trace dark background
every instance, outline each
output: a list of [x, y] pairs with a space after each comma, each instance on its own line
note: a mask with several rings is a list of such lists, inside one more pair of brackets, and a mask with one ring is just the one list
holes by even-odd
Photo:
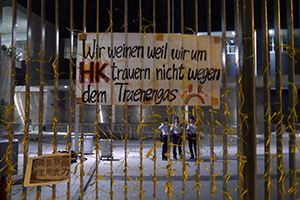
[[[156, 32], [163, 33], [168, 32], [168, 0], [156, 0]], [[60, 33], [62, 38], [69, 37], [69, 33], [66, 28], [70, 26], [70, 0], [61, 0], [59, 3], [59, 13]], [[129, 32], [139, 32], [139, 0], [128, 0], [128, 28]], [[113, 3], [113, 32], [123, 32], [124, 16], [124, 1], [114, 0]], [[195, 30], [195, 0], [184, 0], [184, 26], [188, 27]], [[221, 31], [221, 0], [211, 0], [212, 20], [212, 31]], [[87, 0], [87, 32], [96, 32], [96, 0]], [[100, 13], [99, 22], [100, 20], [100, 32], [104, 32], [109, 27], [109, 20], [110, 0], [105, 1], [101, 0], [99, 9]], [[207, 12], [208, 8], [207, 1], [198, 0], [198, 12], [199, 32], [203, 32], [207, 31]], [[74, 0], [74, 28], [78, 30], [83, 30], [83, 0]], [[142, 11], [143, 25], [150, 25], [153, 21], [153, 1], [149, 0], [142, 2]], [[234, 30], [234, 8], [235, 0], [226, 1], [226, 12], [227, 30]], [[174, 32], [179, 33], [181, 32], [181, 0], [174, 0]], [[46, 19], [54, 24], [55, 18], [55, 0], [46, 0]], [[254, 7], [255, 29], [260, 29], [261, 25], [261, 0], [254, 0]], [[274, 28], [273, 21], [273, 1], [268, 0], [268, 24], [270, 29]], [[281, 3], [281, 24], [282, 28], [286, 28], [286, 2], [282, 0]], [[299, 27], [298, 21], [299, 21], [298, 1], [294, 0], [294, 12], [295, 28]], [[32, 3], [32, 10], [40, 16], [41, 8], [40, 0], [33, 0]], [[26, 7], [27, 2], [23, 0], [19, 0], [18, 3]], [[186, 29], [185, 34], [192, 34], [192, 31]], [[149, 27], [148, 32], [153, 32], [153, 28]], [[171, 13], [173, 0], [170, 0], [171, 4]], [[170, 30], [172, 33], [172, 26]], [[171, 27], [172, 25], [172, 19], [171, 20]]]

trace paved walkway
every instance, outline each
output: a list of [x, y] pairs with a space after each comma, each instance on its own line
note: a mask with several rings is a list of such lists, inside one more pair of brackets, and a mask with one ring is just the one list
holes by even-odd
[[[79, 162], [77, 163], [73, 163], [71, 166], [71, 170], [72, 174], [70, 180], [70, 190], [71, 198], [74, 199], [78, 199], [80, 192], [80, 167]], [[86, 174], [84, 178], [83, 186], [88, 184], [89, 179], [95, 168], [95, 157], [93, 156], [84, 156], [88, 159], [84, 162], [84, 171]], [[67, 183], [60, 183], [56, 185], [56, 195], [57, 199], [66, 199], [67, 187]], [[42, 200], [46, 200], [51, 199], [52, 195], [52, 188], [49, 186], [41, 186], [41, 198]], [[22, 186], [21, 184], [17, 184], [12, 187], [12, 199], [16, 200], [21, 199], [22, 195]], [[28, 187], [27, 190], [27, 198], [28, 200], [35, 199], [36, 195], [36, 187]], [[78, 171], [75, 173], [73, 172]]]
[[[98, 165], [99, 173], [98, 177], [103, 176], [98, 182], [98, 199], [110, 199], [110, 193], [111, 183], [114, 185], [112, 188], [114, 199], [121, 200], [125, 199], [125, 182], [124, 167], [125, 163], [124, 158], [124, 144], [120, 141], [114, 141], [114, 147], [113, 151], [114, 157], [114, 161], [106, 160], [100, 161]], [[129, 141], [128, 146], [128, 175], [131, 179], [127, 179], [128, 199], [139, 199], [140, 191], [140, 141]], [[147, 159], [146, 155], [153, 146], [152, 140], [145, 140], [143, 143], [143, 179], [142, 190], [144, 199], [153, 199], [154, 189], [153, 177], [154, 173], [154, 161], [152, 160], [153, 154]], [[200, 165], [200, 181], [201, 187], [200, 191], [201, 199], [210, 199], [211, 192], [210, 161], [210, 150], [209, 137], [202, 140], [201, 150], [203, 162]], [[86, 174], [83, 182], [84, 194], [84, 199], [92, 199], [96, 197], [95, 184], [96, 177], [95, 172], [96, 163], [95, 160], [95, 154], [85, 155], [87, 159], [84, 163], [84, 170]], [[236, 144], [236, 139], [232, 138], [229, 142], [228, 156], [229, 164], [228, 166], [230, 178], [228, 182], [229, 194], [232, 199], [237, 199], [236, 189], [237, 181], [237, 173]], [[167, 172], [168, 161], [162, 161], [161, 156], [161, 145], [157, 149], [158, 156], [156, 160], [157, 187], [156, 192], [157, 199], [167, 199], [167, 195], [165, 191], [168, 180], [166, 176]], [[214, 173], [217, 174], [215, 185], [216, 186], [214, 195], [215, 199], [222, 199], [223, 181], [222, 182], [223, 159], [223, 147], [216, 138], [214, 149], [217, 161], [215, 162]], [[181, 161], [171, 160], [171, 167], [173, 175], [171, 177], [173, 199], [182, 199], [183, 178]], [[186, 161], [187, 165], [188, 179], [186, 183], [186, 199], [197, 199], [197, 191], [195, 188], [197, 169], [196, 161], [187, 159]], [[257, 148], [257, 174], [258, 196], [262, 196], [263, 192], [264, 182], [263, 178], [264, 170], [263, 142], [258, 139]], [[77, 164], [72, 164], [71, 187], [71, 199], [78, 199], [80, 194], [79, 189], [80, 185], [79, 174], [79, 165], [76, 173], [74, 173]], [[270, 162], [273, 166], [271, 173], [272, 173], [272, 199], [276, 199], [276, 157]], [[57, 184], [57, 199], [66, 199], [66, 183]], [[20, 199], [22, 193], [20, 184], [13, 185], [12, 199]], [[50, 199], [52, 195], [52, 189], [47, 186], [42, 186], [42, 199]], [[284, 163], [284, 168], [288, 170], [288, 146], [285, 145], [283, 149], [285, 156], [283, 157]], [[21, 152], [19, 155], [19, 176], [14, 176], [17, 178], [22, 176], [22, 165], [23, 158]], [[44, 153], [51, 153], [52, 146], [45, 142], [44, 145]], [[271, 139], [271, 152], [275, 155], [276, 149], [275, 140]], [[31, 141], [29, 150], [34, 156], [35, 148], [35, 142]], [[36, 188], [27, 195], [28, 199], [35, 199]], [[64, 150], [65, 144], [62, 140], [57, 149]], [[288, 192], [288, 177], [285, 177], [285, 188]], [[113, 183], [110, 177], [111, 167], [112, 163]], [[300, 169], [300, 163], [297, 161], [297, 169]], [[283, 144], [288, 144], [286, 137]], [[188, 151], [188, 144], [185, 149]], [[32, 188], [28, 188], [28, 193]], [[296, 155], [299, 156], [298, 150]], [[300, 187], [296, 186], [299, 191]]]

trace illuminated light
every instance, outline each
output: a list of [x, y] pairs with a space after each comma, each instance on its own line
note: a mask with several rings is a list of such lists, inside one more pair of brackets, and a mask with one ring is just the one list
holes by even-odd
[[275, 31], [272, 29], [271, 29], [267, 32], [271, 35], [274, 35]]
[[235, 32], [233, 31], [232, 30], [232, 35], [235, 36]]
[[64, 88], [68, 88], [69, 87], [65, 85]]
[[[23, 109], [24, 109], [21, 101], [20, 94], [21, 93], [16, 93], [16, 95], [14, 95], [14, 101], [18, 112], [20, 117], [21, 117], [22, 122], [24, 122], [24, 115], [22, 113]], [[19, 98], [16, 97], [18, 96]], [[22, 108], [19, 107], [21, 106]]]
[[100, 115], [100, 123], [103, 123], [103, 114], [101, 105], [99, 105]]

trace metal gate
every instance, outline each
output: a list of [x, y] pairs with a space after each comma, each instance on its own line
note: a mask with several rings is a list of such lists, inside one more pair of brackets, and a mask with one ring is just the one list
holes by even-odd
[[[93, 0], [73, 1], [46, 0], [34, 1], [0, 0], [1, 75], [0, 100], [0, 130], [2, 143], [0, 196], [9, 199], [188, 199], [294, 199], [299, 198], [297, 155], [299, 147], [296, 139], [298, 134], [297, 122], [299, 75], [297, 54], [300, 43], [299, 29], [294, 29], [294, 20], [299, 21], [293, 9], [299, 2], [289, 0], [285, 1], [224, 1], [191, 1], [176, 0], [144, 1], [140, 0], [108, 1]], [[141, 42], [147, 33], [200, 37], [204, 35], [221, 37], [222, 49], [222, 79], [219, 109], [209, 106], [191, 106], [187, 103], [175, 107], [170, 103], [164, 106], [148, 105], [147, 100], [139, 105], [117, 104], [104, 105], [99, 102], [100, 93], [91, 93], [96, 103], [92, 105], [85, 105], [84, 101], [76, 98], [76, 81], [78, 65], [78, 46], [85, 53], [87, 33], [96, 33], [95, 45], [100, 56], [95, 62], [101, 64], [100, 33], [110, 35], [110, 47], [114, 47], [114, 33], [124, 34], [124, 48], [128, 42], [128, 34], [138, 33]], [[29, 157], [68, 152], [70, 156], [70, 176], [69, 181], [51, 185], [25, 187], [24, 182]], [[163, 155], [164, 142], [159, 140], [161, 132], [158, 128], [167, 117], [166, 123], [170, 128], [174, 122], [175, 117], [179, 117], [180, 124], [183, 128], [182, 145], [182, 153], [177, 157], [174, 149], [178, 148], [170, 131], [166, 134], [167, 153]], [[198, 133], [196, 137], [197, 149], [192, 154], [189, 148], [188, 128], [191, 124], [190, 116], [194, 116]], [[124, 61], [127, 67], [130, 58], [126, 57]], [[185, 88], [192, 92], [192, 85]], [[101, 91], [97, 84], [95, 91]], [[195, 153], [195, 159], [188, 158]], [[110, 64], [115, 62], [112, 56]], [[83, 63], [87, 57], [82, 56]]]

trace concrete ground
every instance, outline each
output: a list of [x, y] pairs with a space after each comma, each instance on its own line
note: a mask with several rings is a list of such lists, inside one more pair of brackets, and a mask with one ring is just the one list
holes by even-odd
[[[171, 165], [172, 174], [170, 178], [172, 199], [183, 199], [182, 187], [186, 187], [185, 199], [197, 199], [196, 178], [198, 166], [194, 160], [186, 160], [188, 176], [188, 180], [183, 185], [182, 160], [173, 160], [171, 152], [171, 161], [162, 161], [161, 156], [161, 146], [157, 147], [156, 171], [157, 181], [156, 188], [153, 181], [154, 169], [153, 150], [149, 158], [145, 157], [153, 145], [153, 140], [143, 140], [142, 170], [140, 170], [141, 162], [140, 154], [141, 146], [139, 140], [132, 140], [128, 142], [127, 164], [128, 162], [127, 174], [130, 178], [127, 179], [128, 199], [139, 199], [141, 190], [144, 199], [153, 199], [155, 194], [157, 199], [167, 199], [169, 195], [165, 192], [168, 181], [167, 173], [168, 173], [167, 167]], [[114, 147], [113, 150], [114, 161], [102, 160], [98, 163], [98, 199], [110, 199], [110, 189], [113, 193], [113, 199], [120, 200], [125, 198], [125, 178], [124, 171], [125, 163], [124, 142], [115, 139], [113, 142]], [[210, 199], [212, 195], [210, 169], [210, 137], [205, 137], [201, 141], [201, 159], [204, 161], [200, 163], [200, 185], [201, 183], [200, 196], [201, 199]], [[97, 179], [95, 172], [96, 167], [95, 150], [90, 154], [84, 156], [88, 159], [84, 163], [83, 168], [86, 174], [82, 186], [84, 194], [83, 199], [92, 199], [96, 198], [95, 180]], [[237, 199], [237, 170], [238, 162], [236, 154], [236, 147], [237, 141], [236, 137], [228, 138], [228, 168], [230, 177], [228, 181], [228, 194], [233, 199]], [[223, 182], [222, 178], [223, 172], [223, 146], [217, 138], [215, 138], [214, 151], [216, 155], [216, 161], [214, 164], [214, 173], [216, 177], [214, 192], [214, 199], [223, 199]], [[258, 199], [262, 199], [264, 192], [264, 146], [263, 139], [258, 136], [257, 145], [257, 189]], [[79, 167], [78, 162], [71, 165], [73, 174], [71, 176], [71, 199], [78, 199], [80, 194]], [[272, 177], [271, 182], [271, 199], [276, 199], [277, 195], [276, 158], [271, 159], [272, 168], [271, 173]], [[66, 199], [67, 183], [59, 183], [56, 188], [56, 195], [57, 199]], [[286, 135], [284, 138], [283, 159], [283, 165], [286, 174], [288, 171], [288, 139]], [[21, 142], [19, 144], [19, 154], [18, 175], [14, 176], [16, 180], [21, 179], [23, 170], [23, 155], [21, 152]], [[20, 199], [22, 192], [22, 185], [17, 182], [12, 188], [12, 199]], [[43, 140], [43, 150], [44, 154], [50, 154], [52, 151], [51, 136]], [[51, 199], [52, 189], [47, 186], [42, 186], [42, 199]], [[31, 156], [36, 155], [37, 149], [37, 144], [35, 140], [31, 139], [29, 143], [29, 152]], [[27, 199], [35, 199], [36, 188], [27, 188]], [[58, 150], [65, 150], [66, 141], [63, 137], [59, 137], [58, 144]], [[276, 142], [274, 137], [271, 138], [271, 154], [275, 155], [276, 151]], [[285, 189], [287, 194], [289, 187], [288, 184], [288, 176], [284, 176]], [[300, 163], [296, 162], [296, 166], [299, 171]], [[296, 150], [297, 160], [299, 157], [299, 151]], [[15, 136], [21, 141], [22, 136]], [[300, 186], [298, 184], [296, 189], [300, 190]], [[186, 151], [188, 151], [188, 145], [186, 144]], [[141, 185], [141, 172], [143, 179]], [[300, 139], [296, 142], [299, 146]], [[288, 194], [284, 197], [288, 200]], [[299, 177], [296, 182], [300, 182]], [[296, 198], [300, 198], [299, 193]], [[187, 158], [191, 157], [187, 154]], [[75, 174], [76, 165], [77, 169]]]

